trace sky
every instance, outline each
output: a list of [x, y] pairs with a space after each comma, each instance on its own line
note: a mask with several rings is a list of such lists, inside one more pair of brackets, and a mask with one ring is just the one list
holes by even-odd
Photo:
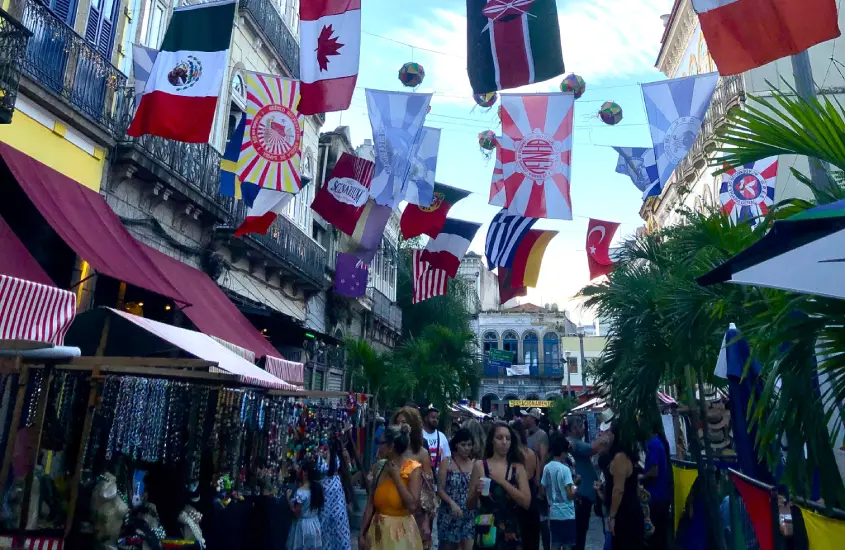
[[[537, 287], [530, 290], [525, 300], [536, 304], [556, 303], [570, 312], [574, 321], [589, 322], [593, 316], [572, 297], [589, 282], [585, 242], [589, 217], [622, 223], [614, 242], [633, 234], [643, 223], [639, 216], [641, 196], [628, 177], [615, 173], [617, 154], [610, 146], [651, 146], [639, 83], [665, 79], [654, 67], [663, 29], [660, 15], [669, 13], [673, 0], [557, 0], [565, 72], [578, 74], [586, 80], [587, 92], [576, 101], [571, 182], [573, 221], [541, 219], [534, 228], [560, 231], [546, 250]], [[477, 133], [490, 129], [501, 134], [496, 108], [485, 110], [475, 106], [466, 71], [466, 3], [459, 0], [368, 0], [363, 5], [361, 59], [358, 83], [349, 111], [328, 114], [324, 129], [348, 126], [355, 146], [372, 137], [364, 93], [365, 88], [410, 92], [398, 81], [398, 71], [404, 62], [414, 61], [423, 65], [426, 79], [415, 91], [434, 94], [425, 125], [442, 129], [436, 181], [473, 192], [449, 211], [449, 216], [483, 224], [469, 249], [482, 254], [489, 222], [500, 208], [487, 205], [494, 159], [486, 160], [478, 145]], [[623, 121], [614, 127], [604, 125], [596, 114], [604, 101], [616, 101], [623, 109]], [[555, 92], [562, 76], [549, 81], [506, 92]]]

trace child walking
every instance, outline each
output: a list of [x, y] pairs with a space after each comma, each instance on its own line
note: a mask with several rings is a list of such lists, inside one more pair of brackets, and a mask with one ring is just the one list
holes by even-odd
[[299, 471], [299, 480], [300, 484], [292, 498], [289, 490], [288, 494], [289, 504], [294, 515], [295, 519], [290, 529], [287, 541], [287, 550], [322, 550], [321, 524], [319, 517], [319, 513], [324, 504], [324, 493], [323, 488], [319, 481], [319, 475], [313, 462], [304, 460]]
[[576, 543], [575, 498], [576, 490], [571, 469], [567, 463], [567, 454], [569, 450], [569, 442], [562, 434], [555, 434], [552, 438], [550, 444], [550, 454], [553, 459], [544, 469], [541, 481], [549, 506], [550, 550], [570, 550]]

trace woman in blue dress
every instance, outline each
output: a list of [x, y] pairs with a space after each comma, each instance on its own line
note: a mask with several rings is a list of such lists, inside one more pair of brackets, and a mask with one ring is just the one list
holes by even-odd
[[350, 529], [348, 515], [348, 504], [352, 502], [352, 490], [349, 475], [349, 470], [342, 449], [342, 445], [339, 438], [333, 436], [329, 441], [329, 463], [322, 462], [326, 469], [326, 474], [321, 483], [325, 494], [325, 503], [320, 512], [319, 517], [322, 530], [323, 550], [351, 550]]
[[295, 518], [288, 535], [287, 544], [287, 550], [323, 550], [319, 512], [324, 507], [325, 496], [319, 480], [319, 474], [313, 462], [307, 460], [301, 464], [299, 472], [300, 485], [294, 494], [288, 493], [289, 503]]

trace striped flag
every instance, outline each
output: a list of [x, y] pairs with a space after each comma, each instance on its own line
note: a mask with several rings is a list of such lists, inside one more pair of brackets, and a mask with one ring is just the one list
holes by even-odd
[[447, 274], [444, 270], [431, 267], [429, 263], [422, 260], [423, 249], [414, 249], [412, 259], [413, 297], [412, 303], [416, 304], [433, 297], [445, 295], [448, 289], [448, 282], [449, 278]]
[[62, 345], [66, 334], [76, 314], [76, 295], [71, 292], [51, 286], [0, 274], [0, 339], [18, 339], [39, 341]]
[[495, 215], [488, 230], [485, 248], [485, 254], [487, 258], [488, 268], [492, 271], [496, 266], [508, 267], [512, 265], [515, 252], [522, 239], [536, 222], [536, 218], [528, 218], [517, 215], [508, 214], [507, 209], [503, 209]]

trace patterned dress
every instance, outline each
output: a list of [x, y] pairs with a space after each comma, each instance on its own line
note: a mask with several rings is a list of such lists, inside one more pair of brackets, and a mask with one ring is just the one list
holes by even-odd
[[309, 489], [299, 488], [294, 495], [294, 502], [301, 505], [301, 517], [293, 521], [287, 540], [287, 550], [322, 550], [322, 545], [321, 526], [319, 516], [319, 511], [311, 509], [311, 493]]
[[325, 476], [321, 482], [324, 490], [325, 498], [325, 503], [319, 514], [322, 531], [323, 550], [350, 550], [350, 530], [344, 490], [339, 475]]
[[[479, 496], [479, 515], [492, 514], [497, 529], [496, 536], [496, 550], [522, 550], [523, 547], [519, 523], [519, 507], [502, 486], [495, 481], [491, 481], [489, 496]], [[517, 482], [515, 467], [508, 463], [507, 469], [506, 480], [515, 486]], [[486, 459], [483, 463], [486, 478], [490, 476]], [[476, 542], [475, 549], [482, 548]]]
[[462, 514], [460, 518], [453, 514], [451, 507], [443, 500], [438, 511], [437, 523], [438, 531], [438, 540], [449, 543], [459, 543], [465, 540], [470, 540], [474, 538], [474, 531], [475, 511], [466, 508], [466, 501], [469, 488], [470, 476], [472, 465], [467, 473], [456, 469], [457, 465], [451, 460], [447, 460], [449, 465], [444, 490], [451, 499], [460, 507]]

